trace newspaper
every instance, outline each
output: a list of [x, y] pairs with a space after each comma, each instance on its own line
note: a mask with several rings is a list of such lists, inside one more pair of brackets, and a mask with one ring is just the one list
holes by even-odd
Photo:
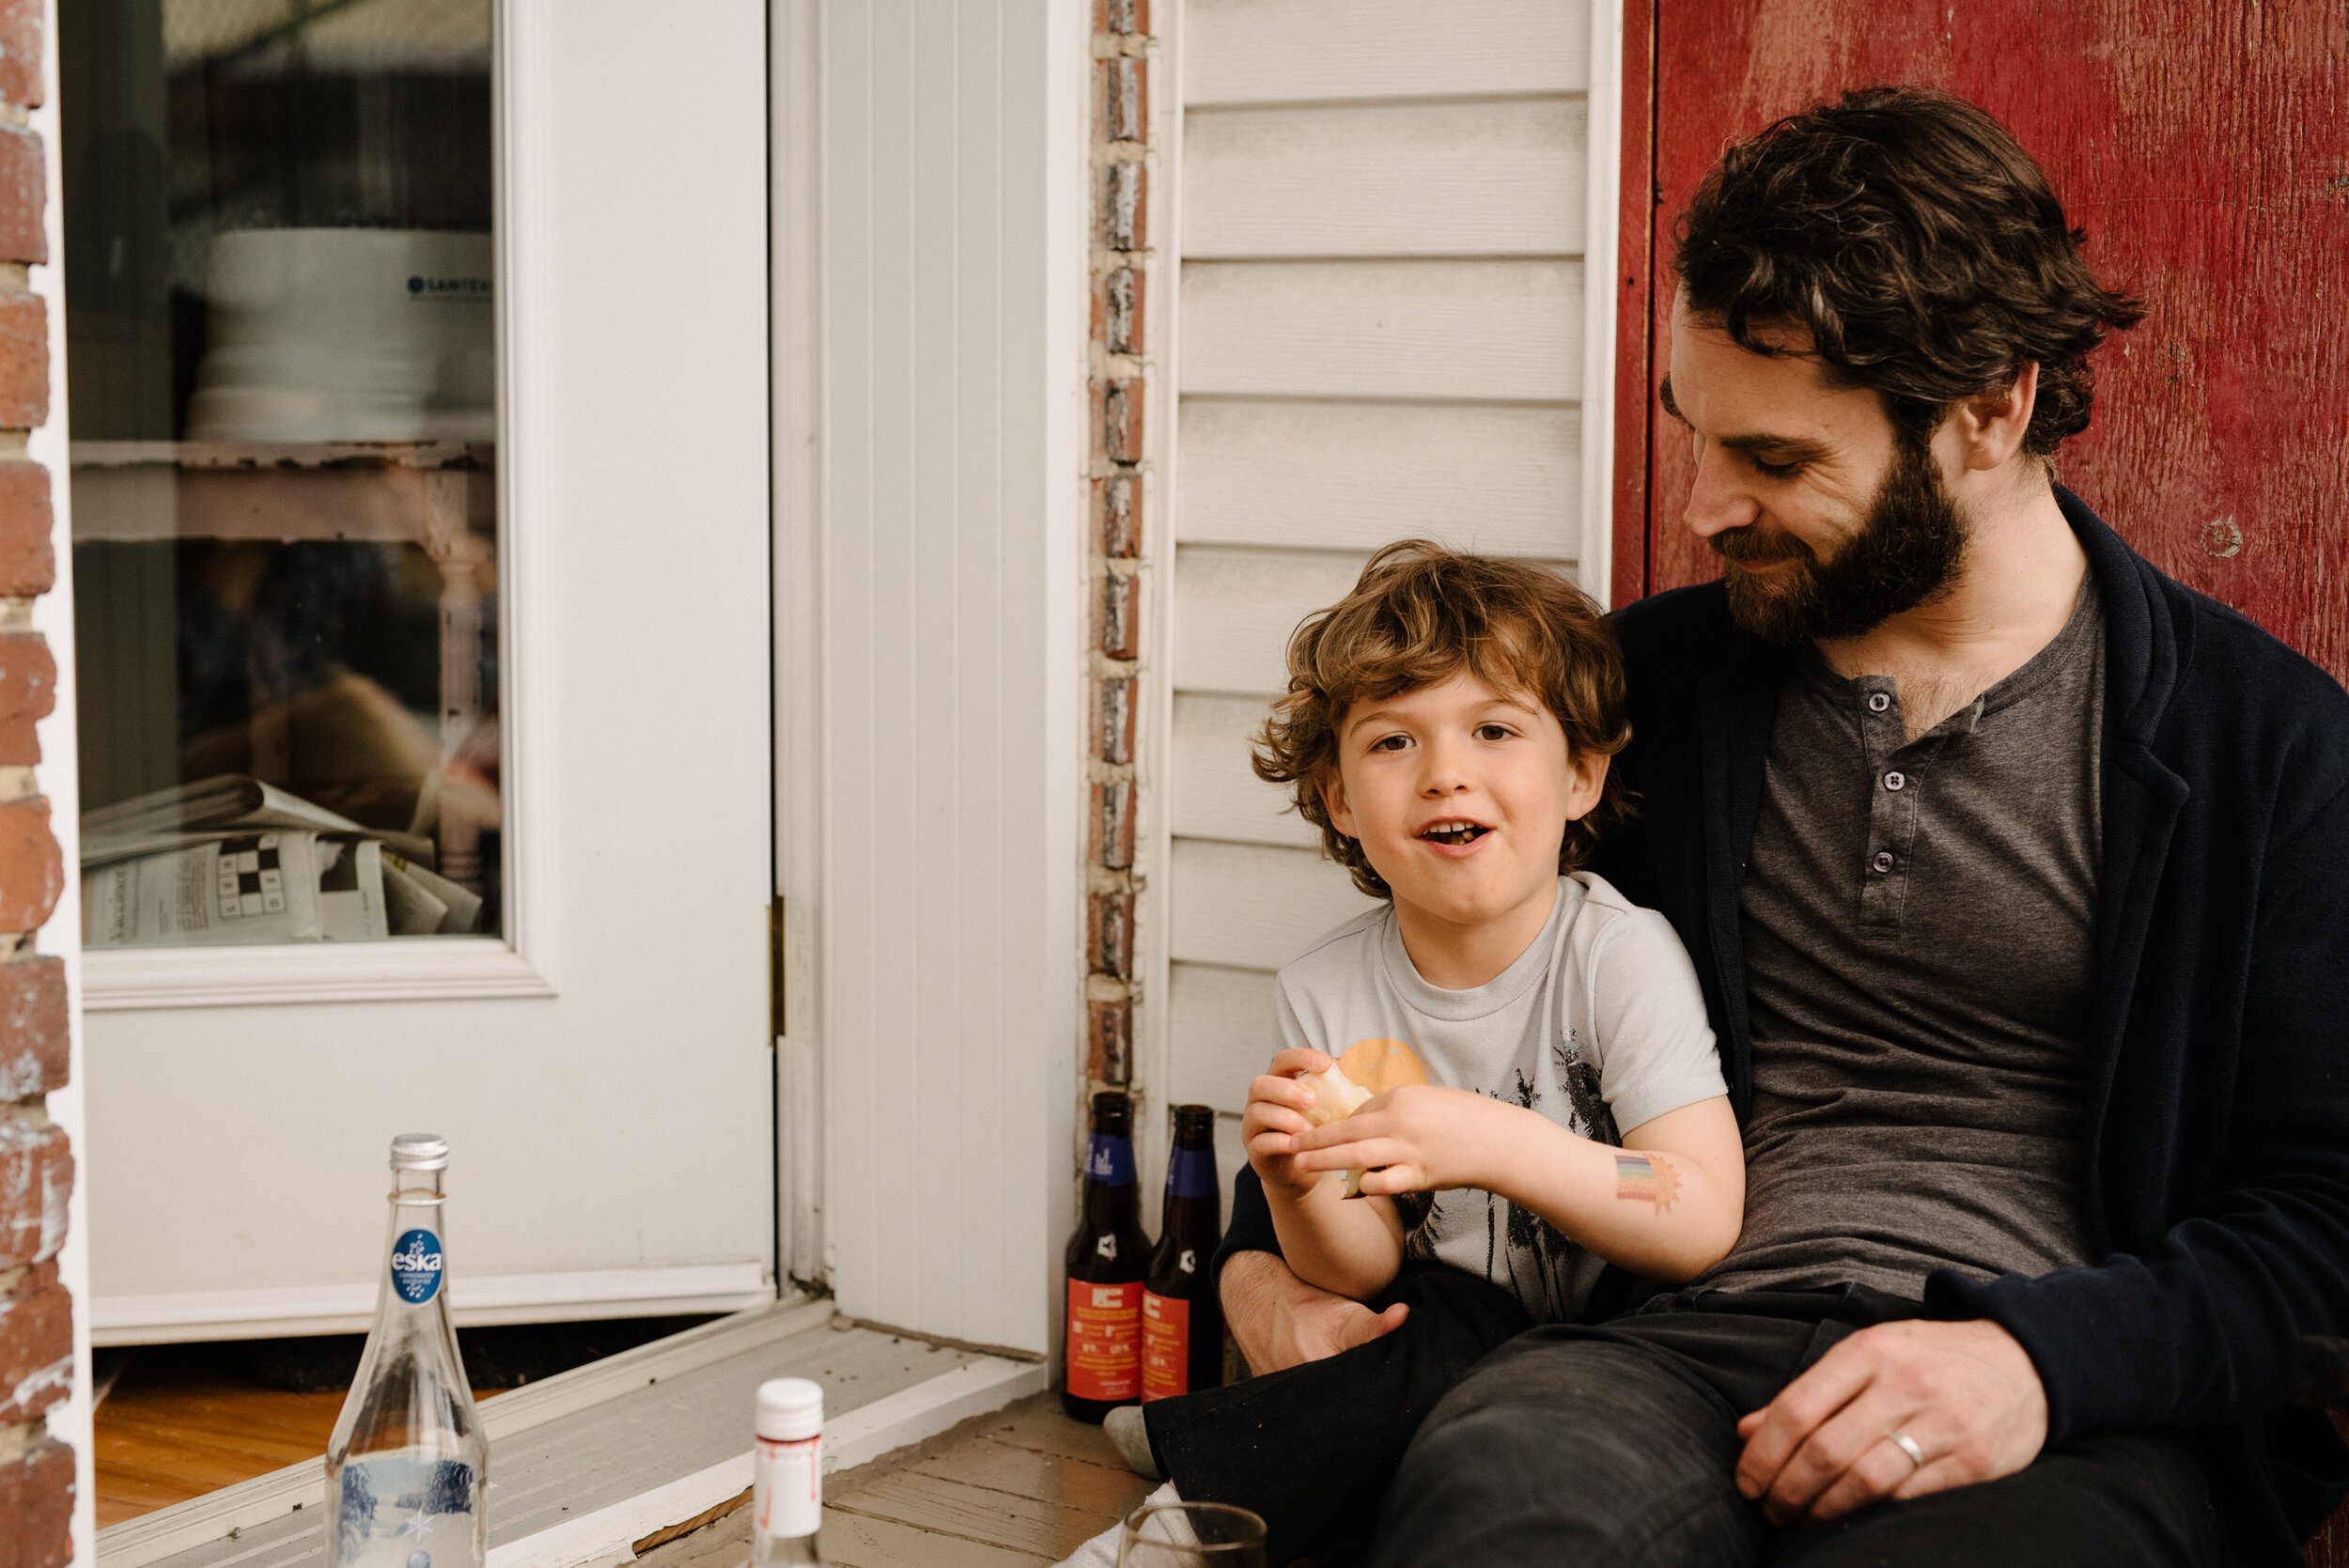
[[381, 846], [371, 839], [324, 835], [310, 831], [284, 831], [202, 838], [167, 852], [117, 860], [84, 872], [84, 941], [86, 947], [381, 940], [390, 935]]
[[191, 834], [212, 834], [231, 830], [291, 829], [363, 834], [381, 841], [411, 862], [429, 862], [433, 854], [428, 841], [412, 834], [369, 828], [248, 775], [219, 775], [203, 781], [174, 786], [83, 813], [81, 860], [85, 869], [111, 861], [169, 850], [187, 843]]
[[255, 778], [226, 774], [85, 813], [82, 854], [85, 942], [89, 947], [378, 940], [392, 937], [470, 934], [478, 930], [483, 898], [432, 869], [430, 844], [411, 834], [370, 829]]

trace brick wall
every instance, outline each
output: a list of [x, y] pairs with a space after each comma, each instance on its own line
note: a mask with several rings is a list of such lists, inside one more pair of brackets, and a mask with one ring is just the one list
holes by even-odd
[[50, 1436], [44, 1414], [72, 1391], [72, 1302], [57, 1273], [75, 1163], [68, 1137], [49, 1118], [45, 1096], [67, 1085], [70, 1018], [62, 962], [36, 953], [36, 937], [64, 890], [64, 863], [36, 773], [40, 755], [33, 725], [54, 706], [56, 667], [44, 637], [31, 629], [33, 600], [54, 586], [49, 472], [26, 457], [27, 432], [48, 422], [51, 376], [48, 302], [28, 291], [28, 265], [47, 261], [45, 152], [27, 115], [42, 99], [42, 8], [38, 0], [0, 0], [0, 1568], [53, 1568], [71, 1561], [76, 1463], [72, 1448]]
[[1151, 256], [1146, 217], [1153, 160], [1149, 141], [1149, 90], [1154, 61], [1148, 0], [1095, 0], [1091, 150], [1093, 186], [1090, 473], [1092, 514], [1088, 898], [1085, 921], [1087, 1074], [1095, 1086], [1127, 1087], [1133, 1079], [1134, 1010], [1140, 997], [1135, 964], [1135, 850], [1141, 759], [1137, 756], [1144, 594], [1143, 503], [1151, 474], [1146, 458], [1144, 408], [1150, 375], [1143, 350]]

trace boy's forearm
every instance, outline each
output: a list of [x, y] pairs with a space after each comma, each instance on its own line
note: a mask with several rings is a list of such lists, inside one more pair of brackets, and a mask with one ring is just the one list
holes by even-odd
[[1322, 1289], [1361, 1299], [1375, 1294], [1392, 1281], [1399, 1268], [1402, 1257], [1400, 1225], [1390, 1199], [1345, 1200], [1342, 1179], [1332, 1174], [1303, 1194], [1267, 1184], [1266, 1197], [1283, 1256], [1298, 1278]]
[[1699, 1159], [1671, 1150], [1618, 1148], [1583, 1138], [1529, 1110], [1508, 1139], [1492, 1141], [1488, 1182], [1478, 1183], [1515, 1205], [1534, 1212], [1593, 1253], [1637, 1274], [1675, 1283], [1691, 1279], [1725, 1256], [1741, 1230], [1743, 1181], [1724, 1181]]

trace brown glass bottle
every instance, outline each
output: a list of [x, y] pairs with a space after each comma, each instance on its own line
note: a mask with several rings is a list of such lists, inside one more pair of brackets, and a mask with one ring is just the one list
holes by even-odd
[[1211, 1260], [1221, 1237], [1220, 1187], [1214, 1154], [1214, 1111], [1206, 1105], [1185, 1105], [1174, 1109], [1174, 1132], [1163, 1203], [1161, 1235], [1146, 1270], [1143, 1306], [1142, 1398], [1146, 1402], [1219, 1385], [1221, 1381], [1223, 1327], [1219, 1300], [1209, 1285]]
[[1064, 1407], [1073, 1419], [1097, 1424], [1112, 1407], [1139, 1400], [1143, 1284], [1150, 1242], [1142, 1229], [1128, 1095], [1112, 1091], [1094, 1095], [1091, 1140], [1085, 1163], [1080, 1220], [1066, 1253], [1066, 1302]]

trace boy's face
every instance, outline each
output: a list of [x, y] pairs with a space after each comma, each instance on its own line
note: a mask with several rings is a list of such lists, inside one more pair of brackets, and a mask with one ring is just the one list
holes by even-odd
[[1367, 859], [1392, 889], [1400, 912], [1457, 927], [1480, 926], [1537, 906], [1547, 918], [1566, 824], [1588, 814], [1598, 802], [1609, 758], [1572, 755], [1559, 720], [1533, 696], [1498, 691], [1465, 670], [1440, 684], [1351, 705], [1340, 727], [1337, 778], [1323, 784], [1324, 800], [1339, 831], [1360, 841]]

